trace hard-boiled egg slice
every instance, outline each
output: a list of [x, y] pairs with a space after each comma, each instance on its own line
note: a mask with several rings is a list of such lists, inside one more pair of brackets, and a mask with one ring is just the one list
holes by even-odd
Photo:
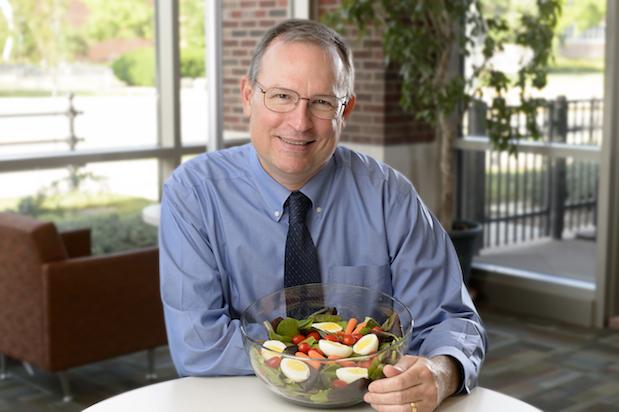
[[308, 365], [304, 362], [296, 359], [285, 358], [280, 362], [280, 367], [285, 376], [291, 380], [295, 382], [302, 382], [308, 379], [310, 375], [310, 370]]
[[284, 351], [286, 347], [286, 344], [278, 340], [268, 340], [263, 343], [263, 349], [261, 350], [263, 358], [267, 360], [273, 357], [278, 356], [275, 352], [280, 353]]
[[378, 337], [375, 334], [371, 333], [366, 335], [361, 338], [354, 344], [352, 348], [355, 353], [361, 355], [368, 355], [373, 353], [377, 351], [379, 343]]
[[337, 378], [349, 384], [363, 378], [368, 379], [368, 369], [359, 367], [343, 367], [336, 370], [336, 374]]
[[330, 356], [330, 355], [345, 358], [351, 355], [353, 351], [352, 347], [336, 342], [330, 341], [325, 339], [321, 339], [318, 343], [320, 349], [325, 355]]
[[312, 326], [314, 328], [322, 331], [328, 333], [336, 333], [343, 330], [342, 326], [334, 322], [322, 322], [318, 323], [313, 323]]

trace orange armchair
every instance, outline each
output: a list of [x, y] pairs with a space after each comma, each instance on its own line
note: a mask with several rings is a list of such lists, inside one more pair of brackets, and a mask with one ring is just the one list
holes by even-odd
[[[11, 213], [0, 213], [0, 353], [3, 369], [5, 355], [28, 363], [46, 371], [59, 373], [65, 399], [70, 399], [68, 380], [63, 372], [70, 368], [141, 350], [149, 350], [167, 343], [159, 287], [158, 251], [156, 247], [101, 256], [90, 256], [90, 233], [88, 229], [59, 234], [54, 224]], [[149, 351], [149, 362], [154, 359]], [[0, 374], [6, 376], [5, 371], [1, 369]]]

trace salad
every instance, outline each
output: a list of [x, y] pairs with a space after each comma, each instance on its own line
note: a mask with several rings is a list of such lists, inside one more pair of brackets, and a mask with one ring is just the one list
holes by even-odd
[[361, 401], [369, 383], [374, 380], [384, 378], [383, 367], [387, 364], [394, 364], [399, 358], [403, 350], [403, 333], [397, 313], [393, 313], [381, 324], [371, 317], [361, 319], [351, 318], [345, 319], [338, 315], [336, 308], [324, 308], [303, 319], [285, 318], [279, 317], [263, 323], [269, 339], [260, 342], [249, 351], [252, 365], [259, 376], [270, 384], [277, 386], [292, 399], [313, 404], [324, 404], [355, 403]]

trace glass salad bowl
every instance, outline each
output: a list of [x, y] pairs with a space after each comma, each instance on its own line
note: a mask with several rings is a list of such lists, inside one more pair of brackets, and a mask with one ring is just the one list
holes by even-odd
[[370, 382], [384, 377], [382, 368], [387, 364], [395, 364], [409, 347], [413, 326], [413, 318], [407, 307], [396, 299], [379, 291], [363, 287], [345, 284], [309, 284], [280, 290], [261, 298], [249, 306], [241, 315], [241, 330], [245, 349], [257, 376], [274, 392], [296, 403], [306, 406], [322, 408], [331, 408], [349, 406], [361, 402]]

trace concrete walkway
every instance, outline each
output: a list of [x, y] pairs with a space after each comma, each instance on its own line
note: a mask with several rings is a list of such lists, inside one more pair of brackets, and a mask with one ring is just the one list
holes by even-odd
[[540, 239], [520, 244], [484, 249], [475, 259], [475, 263], [489, 264], [549, 275], [555, 275], [590, 282], [595, 282], [596, 272], [596, 242], [589, 240], [584, 240], [573, 238], [564, 240]]

